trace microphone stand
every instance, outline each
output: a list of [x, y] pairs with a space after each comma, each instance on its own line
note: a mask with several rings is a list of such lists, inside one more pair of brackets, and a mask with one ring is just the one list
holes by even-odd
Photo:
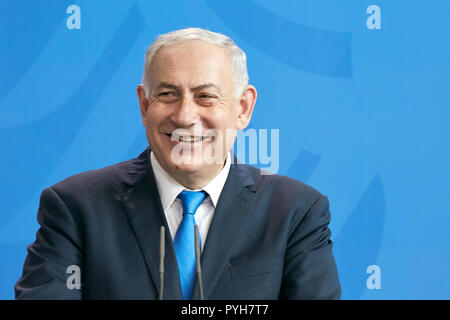
[[[160, 230], [160, 241], [159, 260], [160, 264], [159, 265], [159, 276], [160, 282], [158, 299], [163, 301], [164, 285], [164, 270], [165, 248], [165, 227], [161, 225]], [[197, 225], [194, 225], [195, 245], [196, 267], [197, 279], [199, 290], [200, 300], [204, 300], [204, 296], [202, 279], [202, 275], [200, 259], [201, 258], [200, 249], [200, 243], [199, 230]]]
[[159, 262], [160, 262], [159, 269], [160, 280], [159, 295], [159, 300], [163, 300], [164, 282], [164, 269], [165, 249], [165, 227], [161, 225], [160, 232], [160, 241]]
[[203, 286], [202, 281], [202, 275], [200, 259], [201, 256], [200, 251], [199, 230], [197, 225], [195, 223], [194, 227], [195, 241], [195, 246], [196, 266], [197, 279], [199, 290], [200, 300], [204, 300]]

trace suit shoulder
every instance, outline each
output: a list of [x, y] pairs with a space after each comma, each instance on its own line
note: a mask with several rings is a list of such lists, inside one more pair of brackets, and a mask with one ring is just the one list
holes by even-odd
[[93, 191], [97, 192], [103, 190], [110, 190], [119, 188], [124, 184], [131, 184], [132, 182], [133, 174], [147, 165], [145, 159], [137, 158], [125, 161], [102, 168], [87, 171], [72, 175], [59, 182], [58, 182], [50, 187], [58, 193], [71, 193], [75, 191], [84, 193]]
[[280, 188], [284, 190], [288, 189], [295, 193], [299, 192], [305, 194], [309, 194], [314, 197], [319, 197], [324, 196], [318, 190], [311, 186], [303, 182], [293, 178], [284, 175], [278, 174], [273, 174], [265, 170], [257, 168], [251, 166], [247, 166], [251, 169], [255, 178], [255, 184], [259, 187], [273, 187]]
[[266, 171], [247, 165], [243, 165], [251, 174], [255, 183], [253, 187], [253, 190], [266, 196], [277, 198], [280, 202], [289, 203], [291, 204], [300, 202], [306, 205], [312, 204], [324, 196], [324, 195], [312, 186], [290, 177], [278, 174], [272, 174]]

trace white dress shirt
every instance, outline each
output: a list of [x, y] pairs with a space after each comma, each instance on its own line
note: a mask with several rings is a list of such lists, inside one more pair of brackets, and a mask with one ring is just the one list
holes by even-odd
[[224, 166], [214, 179], [209, 182], [206, 186], [198, 190], [191, 190], [186, 188], [169, 175], [161, 166], [151, 151], [150, 160], [154, 174], [162, 205], [173, 241], [182, 219], [182, 207], [181, 200], [177, 198], [178, 194], [183, 190], [198, 191], [203, 190], [209, 195], [202, 203], [195, 214], [195, 221], [199, 228], [201, 243], [201, 249], [202, 251], [206, 240], [210, 225], [212, 221], [217, 203], [229, 173], [231, 164], [229, 152], [226, 158]]

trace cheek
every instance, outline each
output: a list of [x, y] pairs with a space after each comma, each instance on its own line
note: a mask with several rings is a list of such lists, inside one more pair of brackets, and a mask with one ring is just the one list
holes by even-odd
[[220, 146], [227, 152], [233, 145], [235, 139], [237, 124], [237, 116], [236, 116], [230, 112], [226, 112], [222, 113], [218, 111], [214, 116], [209, 118], [209, 122], [206, 125], [210, 128], [212, 128], [219, 131], [221, 135], [221, 140]]
[[237, 120], [237, 116], [235, 108], [231, 106], [227, 105], [220, 108], [216, 108], [215, 110], [211, 110], [204, 118], [208, 123], [212, 127], [219, 130], [234, 129], [236, 128]]
[[146, 120], [147, 126], [153, 129], [155, 129], [163, 123], [169, 116], [167, 113], [167, 110], [164, 109], [159, 106], [155, 105], [156, 106], [150, 106], [145, 118]]

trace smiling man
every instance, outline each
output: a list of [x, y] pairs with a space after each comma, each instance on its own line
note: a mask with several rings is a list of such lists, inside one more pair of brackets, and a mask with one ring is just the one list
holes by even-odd
[[327, 198], [314, 189], [298, 181], [278, 175], [268, 175], [253, 167], [237, 163], [231, 151], [238, 130], [244, 130], [250, 122], [257, 96], [256, 88], [248, 84], [245, 53], [224, 35], [197, 28], [189, 28], [161, 35], [148, 49], [145, 60], [143, 83], [136, 88], [149, 146], [139, 157], [109, 167], [72, 176], [44, 190], [41, 197], [38, 215], [39, 229], [34, 243], [29, 246], [22, 276], [15, 286], [16, 299], [156, 299], [161, 291], [159, 279], [159, 230], [162, 225], [166, 231], [164, 299], [198, 299], [200, 295], [195, 266], [194, 225], [199, 227], [203, 290], [205, 299], [339, 299], [341, 291], [332, 250], [329, 204]]
[[[139, 85], [137, 91], [139, 98], [142, 116], [150, 146], [155, 157], [165, 171], [183, 185], [191, 189], [198, 189], [203, 187], [216, 176], [223, 166], [225, 157], [233, 145], [236, 135], [234, 131], [247, 128], [256, 99], [256, 89], [246, 83], [237, 83], [240, 79], [234, 75], [239, 72], [238, 67], [232, 65], [230, 55], [234, 54], [245, 59], [245, 55], [236, 47], [227, 50], [222, 46], [215, 44], [200, 40], [183, 41], [160, 38], [148, 51], [143, 85]], [[173, 150], [178, 144], [183, 144], [181, 151], [181, 159], [176, 160]], [[213, 142], [215, 147], [207, 148]], [[216, 157], [216, 152], [224, 157]], [[184, 33], [194, 32], [190, 29]]]

